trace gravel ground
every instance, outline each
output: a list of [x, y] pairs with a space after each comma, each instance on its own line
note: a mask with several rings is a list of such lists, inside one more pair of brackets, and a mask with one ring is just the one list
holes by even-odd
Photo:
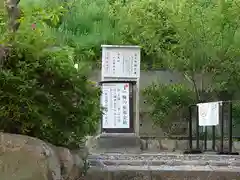
[[239, 160], [240, 162], [240, 155], [223, 155], [203, 154], [192, 154], [188, 155], [168, 153], [163, 153], [159, 154], [136, 154], [138, 155], [130, 154], [93, 154], [89, 156], [90, 159], [95, 158], [107, 160], [150, 160], [189, 160], [187, 161], [196, 160], [204, 160], [209, 161], [207, 160], [221, 161], [228, 160], [226, 161], [235, 160]]
[[189, 166], [187, 165], [194, 166], [210, 166], [225, 167], [229, 166], [240, 167], [240, 156], [226, 155], [212, 155], [206, 154], [190, 155], [163, 153], [159, 154], [143, 154], [139, 155], [129, 154], [93, 154], [88, 157], [91, 166], [99, 166], [103, 167], [108, 166], [163, 166], [161, 165], [168, 166]]

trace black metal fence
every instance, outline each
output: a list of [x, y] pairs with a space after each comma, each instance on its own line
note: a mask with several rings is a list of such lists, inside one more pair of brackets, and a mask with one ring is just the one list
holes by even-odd
[[[233, 151], [232, 147], [233, 143], [233, 139], [232, 132], [233, 126], [232, 121], [233, 123], [232, 112], [232, 101], [221, 101], [221, 105], [219, 107], [219, 125], [217, 126], [211, 126], [211, 134], [212, 147], [208, 147], [208, 140], [209, 132], [208, 134], [209, 126], [201, 127], [199, 125], [198, 108], [197, 104], [191, 105], [189, 107], [189, 127], [188, 131], [189, 149], [184, 153], [187, 154], [193, 154], [202, 153], [208, 151], [216, 152], [218, 154], [227, 154], [238, 155], [238, 153], [234, 152]], [[195, 133], [194, 131], [193, 120], [193, 116], [195, 119]], [[220, 136], [216, 133], [216, 129], [220, 129]], [[216, 143], [219, 142], [220, 147], [216, 149]], [[203, 144], [200, 148], [200, 142], [202, 142], [203, 140]], [[205, 128], [204, 131], [200, 132], [203, 128]], [[226, 141], [228, 146], [226, 149]], [[195, 141], [195, 143], [192, 142]]]

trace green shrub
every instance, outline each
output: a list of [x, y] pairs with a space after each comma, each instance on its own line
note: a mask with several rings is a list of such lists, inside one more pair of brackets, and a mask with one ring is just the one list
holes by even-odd
[[180, 118], [178, 115], [177, 119], [172, 118], [177, 114], [181, 114], [178, 112], [184, 112], [189, 105], [195, 102], [194, 96], [195, 98], [194, 93], [193, 91], [182, 84], [176, 84], [166, 85], [159, 83], [153, 83], [153, 84], [149, 86], [144, 90], [143, 94], [145, 98], [148, 105], [152, 108], [150, 112], [150, 115], [156, 125], [165, 126], [166, 126]]
[[0, 128], [6, 132], [24, 134], [34, 136], [48, 141], [54, 144], [61, 145], [77, 145], [81, 138], [90, 133], [94, 133], [96, 129], [100, 114], [98, 102], [99, 90], [94, 88], [87, 80], [85, 76], [72, 67], [71, 65], [58, 60], [54, 60], [49, 57], [43, 57], [37, 60], [33, 58], [31, 59], [26, 59], [26, 55], [22, 54], [23, 57], [20, 59], [16, 56], [6, 61], [0, 73], [0, 82], [1, 86], [0, 95], [0, 115], [1, 121]]
[[[51, 34], [52, 29], [45, 22], [46, 18], [41, 14], [42, 10], [40, 7], [39, 11], [33, 8], [34, 14], [30, 12], [25, 12], [25, 16], [21, 19], [21, 26], [13, 36], [5, 36], [3, 43], [11, 42], [10, 51], [7, 57], [1, 65], [0, 74], [0, 130], [10, 133], [17, 133], [36, 137], [54, 144], [74, 148], [78, 146], [84, 136], [91, 134], [95, 132], [101, 115], [99, 100], [100, 90], [96, 87], [87, 79], [88, 75], [87, 67], [82, 66], [80, 61], [80, 69], [74, 69], [74, 63], [78, 61], [74, 48], [70, 47], [66, 44], [59, 43], [56, 37]], [[47, 20], [53, 21], [51, 14], [47, 14], [51, 17]], [[7, 38], [11, 37], [11, 41]]]

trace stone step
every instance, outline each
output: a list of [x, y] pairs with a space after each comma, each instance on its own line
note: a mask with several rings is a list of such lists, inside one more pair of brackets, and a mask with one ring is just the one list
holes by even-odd
[[98, 139], [96, 148], [98, 151], [111, 152], [140, 152], [141, 150], [141, 141], [140, 137], [139, 137], [134, 134], [111, 134], [107, 133], [109, 134], [101, 134]]

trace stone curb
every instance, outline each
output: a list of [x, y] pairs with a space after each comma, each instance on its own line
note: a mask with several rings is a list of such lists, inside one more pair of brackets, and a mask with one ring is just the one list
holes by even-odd
[[88, 159], [92, 159], [111, 160], [129, 160], [127, 161], [136, 160], [140, 160], [155, 161], [153, 160], [162, 161], [171, 160], [190, 161], [227, 161], [232, 162], [239, 161], [240, 163], [240, 155], [224, 155], [196, 154], [187, 154], [189, 155], [179, 154], [160, 153], [158, 154], [112, 154], [95, 154], [89, 155]]
[[[143, 150], [153, 152], [166, 151], [170, 152], [181, 151], [188, 149], [188, 140], [180, 140], [166, 139], [162, 139], [157, 138], [153, 139], [148, 139], [146, 140], [142, 139], [141, 141], [143, 149]], [[232, 147], [233, 151], [240, 152], [240, 142], [236, 141], [234, 141]], [[211, 149], [212, 145], [212, 141], [208, 139], [207, 143], [207, 147]], [[215, 149], [218, 150], [220, 147], [220, 142], [218, 141], [216, 141]], [[228, 149], [228, 142], [224, 143], [224, 148]], [[203, 143], [204, 142], [200, 141], [200, 148], [203, 148]], [[196, 142], [194, 139], [193, 144], [194, 147], [196, 143]]]
[[100, 170], [103, 172], [108, 172], [115, 171], [119, 172], [123, 171], [125, 172], [130, 171], [134, 172], [139, 171], [146, 171], [151, 172], [149, 171], [168, 172], [181, 171], [190, 172], [194, 171], [195, 172], [199, 171], [202, 172], [235, 172], [239, 173], [240, 171], [240, 167], [230, 166], [232, 167], [226, 166], [220, 166], [222, 167], [216, 166], [209, 166], [211, 165], [205, 166], [192, 166], [190, 165], [174, 166], [163, 165], [159, 166], [134, 166], [120, 165], [118, 166], [106, 166], [101, 168], [97, 167], [90, 167], [89, 171]]
[[231, 166], [240, 167], [240, 161], [234, 161], [230, 162], [224, 161], [177, 161], [173, 160], [165, 161], [158, 161], [136, 160], [95, 160], [90, 160], [89, 163], [91, 167], [97, 167], [116, 166], [160, 166], [164, 165], [169, 166], [208, 166], [226, 167]]

